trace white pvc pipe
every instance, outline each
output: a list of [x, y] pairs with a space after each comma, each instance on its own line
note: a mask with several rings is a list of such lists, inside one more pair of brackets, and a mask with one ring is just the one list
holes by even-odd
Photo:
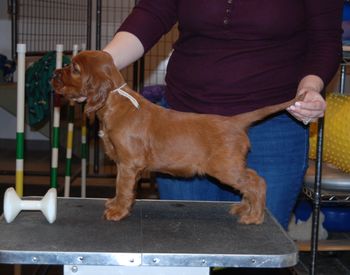
[[58, 69], [62, 68], [62, 64], [63, 50], [63, 44], [57, 44], [56, 47], [56, 69]]
[[[86, 170], [87, 160], [84, 158], [82, 158], [81, 161], [81, 197], [84, 198], [86, 197], [86, 186], [87, 168]], [[84, 149], [86, 146], [86, 125], [83, 125], [82, 130], [81, 138], [83, 150], [86, 150]], [[81, 45], [81, 50], [84, 51], [86, 50], [86, 45], [87, 44], [83, 43]], [[78, 52], [75, 53], [74, 48], [74, 46], [77, 46], [78, 48], [78, 45], [74, 45], [73, 47], [73, 56], [75, 56]]]
[[[52, 148], [51, 159], [51, 187], [57, 187], [58, 183], [57, 182], [58, 158], [59, 156], [58, 147], [53, 146]], [[54, 103], [53, 114], [53, 144], [58, 144], [59, 142], [59, 136], [60, 116], [60, 106], [55, 106], [56, 102]], [[63, 45], [61, 44], [57, 44], [56, 47], [56, 69], [58, 69], [62, 68], [63, 49]], [[55, 98], [56, 94], [54, 97], [54, 101], [55, 102]]]
[[[67, 137], [66, 160], [71, 160], [72, 158], [73, 138], [74, 124], [73, 122], [69, 122], [68, 124]], [[69, 172], [69, 175], [66, 174], [65, 178], [64, 191], [64, 197], [69, 197], [70, 195], [71, 177]], [[79, 48], [77, 44], [73, 44], [73, 57], [78, 54], [78, 52]], [[72, 170], [70, 169], [72, 168], [67, 166], [70, 165], [71, 167], [71, 161], [70, 163], [66, 162], [66, 169]], [[70, 101], [70, 106], [74, 107], [74, 101]]]
[[79, 46], [76, 44], [74, 44], [73, 47], [73, 56], [77, 55], [79, 50]]
[[17, 132], [24, 132], [25, 101], [25, 61], [26, 45], [24, 44], [17, 44], [17, 49], [18, 61], [17, 68], [18, 66], [17, 95]]
[[18, 73], [17, 78], [17, 118], [16, 149], [16, 190], [19, 196], [23, 196], [24, 174], [24, 131], [25, 109], [25, 62], [26, 44], [17, 44], [17, 69]]

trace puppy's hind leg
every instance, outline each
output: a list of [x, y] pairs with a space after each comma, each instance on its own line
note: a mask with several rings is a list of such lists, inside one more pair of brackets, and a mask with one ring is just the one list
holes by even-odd
[[212, 167], [210, 175], [216, 178], [222, 183], [231, 187], [238, 191], [242, 194], [242, 199], [240, 203], [234, 204], [231, 208], [230, 213], [239, 216], [239, 222], [245, 224], [261, 224], [264, 218], [266, 191], [266, 186], [265, 182], [254, 170], [245, 168], [246, 167], [235, 165], [229, 162], [229, 164], [218, 167], [214, 170], [214, 165], [210, 166]]
[[135, 189], [136, 181], [138, 173], [133, 169], [120, 164], [117, 168], [118, 172], [117, 171], [116, 184], [116, 195], [114, 198], [110, 199], [106, 202], [106, 209], [104, 213], [104, 217], [108, 220], [118, 221], [129, 215], [135, 199]]
[[250, 169], [246, 169], [244, 173], [240, 177], [237, 181], [238, 185], [234, 186], [242, 193], [242, 199], [241, 203], [232, 206], [230, 212], [232, 214], [236, 214], [240, 217], [239, 222], [245, 224], [260, 224], [263, 222], [264, 218], [266, 199], [266, 184], [263, 178], [260, 177], [254, 170]]

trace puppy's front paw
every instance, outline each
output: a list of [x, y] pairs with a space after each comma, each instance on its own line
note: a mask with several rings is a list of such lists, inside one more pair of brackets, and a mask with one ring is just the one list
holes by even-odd
[[248, 215], [250, 211], [250, 205], [243, 201], [242, 202], [234, 204], [231, 206], [230, 213], [232, 215], [236, 215], [240, 216], [244, 215]]
[[239, 223], [244, 224], [262, 224], [264, 220], [264, 215], [255, 215], [249, 214], [251, 215], [241, 215], [239, 221]]
[[125, 209], [121, 209], [117, 207], [111, 207], [110, 205], [110, 207], [106, 209], [104, 213], [104, 217], [106, 220], [115, 221], [119, 221], [121, 220], [130, 214], [130, 212], [129, 211]]
[[244, 224], [260, 224], [263, 222], [264, 218], [264, 212], [263, 210], [259, 211], [254, 211], [248, 203], [242, 201], [241, 203], [233, 205], [230, 210], [230, 214], [239, 216], [239, 223]]

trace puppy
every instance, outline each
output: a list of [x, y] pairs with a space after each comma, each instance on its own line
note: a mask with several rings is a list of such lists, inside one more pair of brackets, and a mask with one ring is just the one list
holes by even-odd
[[251, 124], [271, 114], [285, 109], [301, 98], [230, 117], [180, 112], [163, 108], [150, 102], [127, 86], [121, 74], [116, 68], [110, 55], [102, 51], [84, 51], [73, 57], [71, 65], [55, 71], [52, 81], [52, 85], [57, 93], [74, 100], [81, 102], [86, 100], [86, 115], [95, 112], [101, 124], [101, 137], [103, 141], [106, 153], [116, 164], [117, 168], [116, 187], [116, 196], [107, 201], [104, 215], [107, 220], [118, 221], [129, 215], [135, 199], [135, 184], [145, 170], [166, 173], [174, 176], [189, 177], [196, 175], [209, 175], [240, 192], [242, 196], [242, 200], [231, 207], [230, 213], [238, 215], [240, 224], [261, 224], [264, 219], [266, 188], [265, 181], [253, 170], [246, 167], [246, 156], [250, 145], [247, 135], [247, 130]]

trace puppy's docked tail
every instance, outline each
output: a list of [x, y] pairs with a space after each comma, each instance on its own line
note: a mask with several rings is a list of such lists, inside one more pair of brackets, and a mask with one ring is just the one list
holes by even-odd
[[294, 104], [295, 102], [304, 100], [305, 94], [302, 94], [289, 101], [274, 105], [267, 106], [253, 111], [236, 115], [233, 118], [237, 121], [243, 126], [241, 127], [248, 127], [255, 122], [259, 121], [265, 118], [270, 115], [278, 112], [284, 110]]

